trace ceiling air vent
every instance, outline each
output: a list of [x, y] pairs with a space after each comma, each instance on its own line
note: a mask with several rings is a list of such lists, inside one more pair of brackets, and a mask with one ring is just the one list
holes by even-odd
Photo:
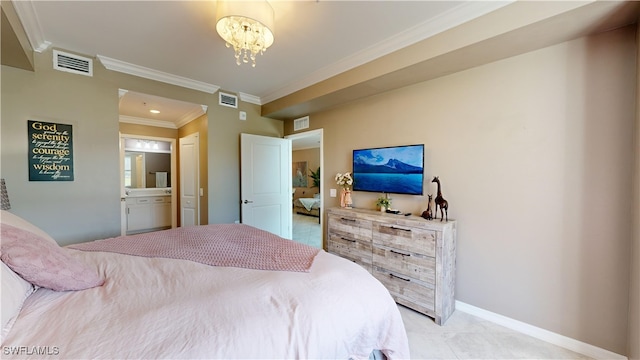
[[239, 107], [238, 106], [238, 97], [234, 95], [225, 93], [219, 92], [219, 105], [235, 108]]
[[304, 116], [306, 117], [299, 118], [294, 120], [293, 123], [294, 127], [294, 131], [302, 130], [305, 129], [309, 128], [309, 116]]
[[92, 59], [64, 52], [57, 50], [53, 50], [53, 65], [54, 69], [67, 72], [89, 76], [93, 76], [93, 66]]

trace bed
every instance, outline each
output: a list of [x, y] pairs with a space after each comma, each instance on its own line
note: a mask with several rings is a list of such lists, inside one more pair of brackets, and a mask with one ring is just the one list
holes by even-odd
[[294, 209], [297, 214], [307, 215], [309, 216], [320, 217], [320, 198], [299, 198], [294, 201]]
[[[84, 243], [62, 248], [43, 231], [14, 215], [2, 210], [2, 358], [82, 358], [111, 359], [116, 358], [261, 359], [265, 358], [366, 359], [373, 354], [391, 359], [409, 358], [407, 336], [397, 306], [386, 289], [365, 270], [356, 264], [323, 251], [290, 241], [248, 226], [239, 224], [213, 225], [174, 229]], [[226, 239], [212, 239], [210, 233], [226, 234]]]

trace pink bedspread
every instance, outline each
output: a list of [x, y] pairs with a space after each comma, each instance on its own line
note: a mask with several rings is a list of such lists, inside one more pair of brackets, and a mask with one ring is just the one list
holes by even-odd
[[216, 266], [235, 267], [262, 270], [308, 272], [319, 249], [285, 239], [271, 233], [244, 224], [215, 224], [180, 228], [128, 236], [124, 236], [68, 246], [71, 248], [86, 251], [100, 251], [147, 257], [156, 257], [189, 260], [208, 265]]
[[[322, 251], [317, 254], [309, 272], [267, 271], [233, 267], [210, 266], [186, 260], [132, 256], [108, 252], [93, 252], [68, 249], [72, 256], [96, 269], [106, 280], [103, 286], [80, 291], [61, 292], [40, 288], [27, 299], [14, 325], [2, 344], [2, 359], [53, 359], [272, 359], [344, 359], [367, 360], [373, 349], [378, 349], [390, 360], [410, 359], [410, 355], [406, 331], [398, 307], [385, 287], [362, 267], [350, 261]], [[25, 355], [34, 349], [45, 349], [40, 355]]]

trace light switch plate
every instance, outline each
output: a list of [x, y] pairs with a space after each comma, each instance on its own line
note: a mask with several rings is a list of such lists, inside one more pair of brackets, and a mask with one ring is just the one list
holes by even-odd
[[330, 197], [336, 197], [337, 195], [337, 190], [335, 189], [330, 189]]

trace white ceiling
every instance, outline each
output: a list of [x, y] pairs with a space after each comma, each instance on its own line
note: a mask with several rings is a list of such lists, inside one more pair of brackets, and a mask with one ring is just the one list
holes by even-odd
[[316, 148], [320, 147], [321, 136], [316, 133], [310, 133], [302, 137], [297, 137], [292, 140], [292, 150], [297, 151], [295, 150], [300, 150]]
[[[323, 71], [332, 72], [331, 68], [342, 62], [333, 72], [337, 73], [393, 50], [395, 46], [410, 45], [396, 38], [415, 27], [425, 27], [442, 16], [459, 17], [463, 13], [468, 18], [480, 15], [486, 11], [487, 6], [468, 6], [465, 2], [429, 1], [271, 1], [275, 14], [275, 42], [264, 55], [258, 57], [256, 69], [248, 65], [236, 65], [233, 53], [215, 31], [215, 1], [33, 1], [33, 8], [45, 41], [51, 42], [52, 46], [91, 56], [99, 55], [152, 69], [218, 86], [228, 91], [241, 92], [269, 100], [292, 91], [300, 80]], [[419, 36], [412, 36], [408, 42], [420, 41]]]
[[[119, 105], [120, 121], [123, 122], [156, 126], [176, 129], [206, 113], [206, 106], [155, 96], [121, 89]], [[160, 113], [152, 113], [151, 110], [156, 110]]]
[[[258, 56], [255, 69], [248, 64], [236, 65], [233, 50], [228, 48], [215, 31], [215, 1], [44, 1], [14, 0], [13, 3], [34, 49], [39, 52], [49, 48], [57, 48], [91, 57], [106, 58], [155, 73], [193, 80], [200, 83], [240, 94], [259, 104], [271, 101], [416, 42], [508, 4], [510, 1], [287, 1], [276, 0], [271, 2], [275, 15], [275, 43], [262, 56]], [[134, 100], [138, 103], [145, 101], [139, 97]]]

